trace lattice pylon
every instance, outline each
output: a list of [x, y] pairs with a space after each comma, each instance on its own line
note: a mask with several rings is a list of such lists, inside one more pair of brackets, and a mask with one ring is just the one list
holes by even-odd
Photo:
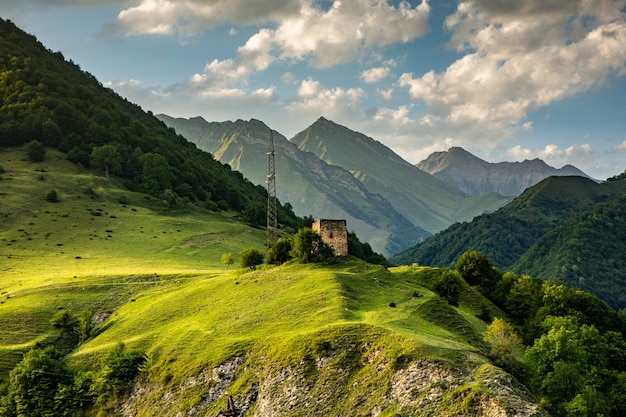
[[278, 223], [277, 214], [276, 181], [275, 168], [275, 157], [274, 148], [273, 133], [270, 129], [269, 143], [267, 155], [268, 155], [267, 193], [267, 214], [266, 237], [266, 249], [269, 249], [276, 240], [277, 236]]

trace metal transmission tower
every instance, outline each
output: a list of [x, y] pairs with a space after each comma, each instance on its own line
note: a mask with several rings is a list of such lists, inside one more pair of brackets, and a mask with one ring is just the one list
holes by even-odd
[[277, 237], [277, 230], [278, 226], [277, 219], [276, 184], [275, 179], [275, 159], [274, 148], [273, 133], [271, 129], [270, 130], [268, 157], [267, 193], [267, 214], [266, 237], [266, 249], [269, 249], [270, 247], [275, 241]]

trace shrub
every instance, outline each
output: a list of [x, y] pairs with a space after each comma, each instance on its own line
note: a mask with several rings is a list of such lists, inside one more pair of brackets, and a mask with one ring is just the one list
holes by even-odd
[[58, 195], [56, 191], [55, 190], [51, 190], [49, 191], [48, 191], [45, 197], [46, 201], [51, 202], [58, 202]]
[[25, 151], [29, 160], [32, 162], [41, 162], [44, 160], [46, 151], [42, 143], [34, 140], [25, 145]]
[[261, 252], [254, 248], [249, 248], [242, 251], [239, 255], [240, 260], [240, 264], [242, 268], [249, 268], [253, 270], [257, 268], [255, 267], [263, 263], [264, 257]]

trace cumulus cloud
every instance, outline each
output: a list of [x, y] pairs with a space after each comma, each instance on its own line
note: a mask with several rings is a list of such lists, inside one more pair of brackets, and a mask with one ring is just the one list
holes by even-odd
[[190, 35], [225, 24], [240, 25], [245, 26], [279, 21], [284, 18], [298, 13], [301, 7], [300, 0], [256, 0], [252, 2], [244, 0], [141, 0], [138, 5], [124, 9], [118, 15], [116, 20], [106, 28], [105, 32], [109, 34], [122, 33], [126, 35], [136, 35], [160, 33], [169, 34], [176, 32]]
[[592, 2], [585, 0], [556, 0], [545, 2], [526, 0], [507, 2], [500, 0], [478, 0], [460, 2], [456, 12], [445, 20], [445, 26], [451, 33], [450, 46], [464, 55], [439, 73], [431, 71], [419, 76], [409, 73], [402, 74], [398, 81], [399, 85], [407, 88], [413, 100], [424, 103], [432, 114], [447, 120], [447, 133], [464, 132], [465, 137], [483, 141], [487, 144], [513, 137], [517, 132], [533, 129], [526, 119], [529, 113], [549, 104], [602, 85], [609, 76], [622, 72], [626, 61], [626, 22], [621, 9], [626, 5], [626, 1], [599, 0]]
[[224, 24], [245, 25], [270, 24], [276, 28], [263, 28], [247, 42], [262, 36], [264, 42], [265, 62], [269, 61], [268, 55], [272, 48], [276, 49], [275, 56], [287, 60], [307, 60], [310, 65], [317, 67], [329, 67], [355, 59], [363, 51], [400, 42], [407, 42], [427, 32], [430, 8], [426, 0], [414, 7], [404, 0], [396, 6], [390, 4], [385, 0], [374, 1], [366, 0], [334, 1], [329, 9], [322, 8], [316, 0], [257, 0], [253, 2], [242, 0], [141, 0], [138, 5], [121, 11], [114, 22], [105, 29], [105, 33], [130, 35], [183, 33], [192, 34]]
[[379, 67], [365, 70], [360, 73], [360, 78], [363, 82], [368, 83], [374, 83], [379, 81], [387, 77], [390, 72], [390, 68], [386, 67]]

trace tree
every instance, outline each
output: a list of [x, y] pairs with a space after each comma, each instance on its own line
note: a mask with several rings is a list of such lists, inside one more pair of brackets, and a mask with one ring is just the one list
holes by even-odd
[[435, 284], [434, 287], [435, 292], [437, 292], [439, 296], [447, 300], [450, 305], [458, 306], [460, 294], [462, 289], [462, 284], [460, 276], [455, 271], [445, 270]]
[[226, 265], [226, 270], [228, 270], [230, 264], [231, 266], [234, 262], [232, 254], [230, 252], [228, 253], [224, 253], [221, 258], [221, 262], [225, 265]]
[[121, 155], [118, 150], [119, 146], [118, 144], [107, 144], [105, 145], [94, 148], [91, 154], [91, 159], [95, 162], [101, 164], [105, 172], [105, 176], [108, 178], [111, 173], [115, 174], [121, 171], [122, 167]]
[[73, 383], [73, 376], [70, 369], [61, 362], [61, 354], [53, 348], [33, 349], [26, 353], [22, 361], [10, 372], [7, 394], [2, 400], [2, 415], [13, 416], [61, 416], [72, 415], [73, 402], [62, 393], [67, 393], [67, 387], [71, 387]]
[[254, 201], [245, 204], [243, 209], [242, 214], [244, 218], [251, 226], [256, 227], [262, 226], [266, 224], [267, 216], [266, 206], [262, 203], [257, 201], [255, 203]]
[[43, 144], [36, 140], [33, 140], [25, 145], [25, 151], [29, 160], [32, 162], [41, 162], [44, 160], [46, 152]]
[[140, 373], [143, 366], [147, 363], [148, 359], [147, 355], [143, 352], [136, 350], [127, 350], [124, 343], [119, 342], [114, 349], [109, 352], [103, 360], [102, 367], [94, 383], [93, 391], [100, 394], [101, 400], [105, 400], [112, 395], [115, 396], [128, 390], [131, 386], [133, 381]]
[[512, 325], [500, 318], [496, 317], [483, 333], [483, 340], [488, 343], [491, 349], [489, 355], [494, 364], [517, 376], [519, 378], [523, 380], [527, 380], [527, 371], [524, 365], [515, 358], [514, 351], [522, 351], [522, 340], [515, 332]]
[[469, 285], [478, 286], [480, 291], [485, 294], [489, 294], [495, 290], [496, 285], [500, 278], [500, 274], [490, 262], [486, 256], [479, 252], [475, 251], [463, 253], [456, 264], [455, 269]]
[[261, 252], [254, 248], [249, 248], [240, 252], [239, 256], [240, 260], [240, 264], [242, 268], [249, 268], [253, 270], [257, 268], [255, 267], [263, 263], [264, 257]]
[[305, 227], [298, 230], [293, 239], [293, 247], [290, 253], [293, 257], [305, 262], [310, 262], [319, 260], [328, 262], [334, 254], [334, 252], [331, 247], [324, 243], [321, 237], [318, 233], [307, 227]]
[[271, 264], [281, 265], [291, 259], [290, 253], [292, 249], [292, 243], [290, 239], [284, 238], [280, 238], [276, 240], [276, 241], [268, 251], [268, 257], [267, 262]]
[[90, 310], [83, 310], [77, 318], [77, 324], [75, 327], [75, 331], [79, 338], [79, 343], [83, 343], [85, 341], [90, 337], [93, 330], [93, 322], [92, 320], [93, 316], [93, 312]]
[[164, 190], [172, 188], [171, 182], [175, 178], [166, 159], [162, 155], [154, 153], [145, 153], [140, 158], [142, 165], [142, 173], [141, 177], [143, 186], [148, 193], [154, 196], [160, 197], [164, 191]]
[[50, 322], [53, 327], [61, 330], [61, 336], [73, 333], [75, 329], [79, 322], [76, 316], [69, 310], [64, 309], [59, 311], [58, 311], [50, 321]]

